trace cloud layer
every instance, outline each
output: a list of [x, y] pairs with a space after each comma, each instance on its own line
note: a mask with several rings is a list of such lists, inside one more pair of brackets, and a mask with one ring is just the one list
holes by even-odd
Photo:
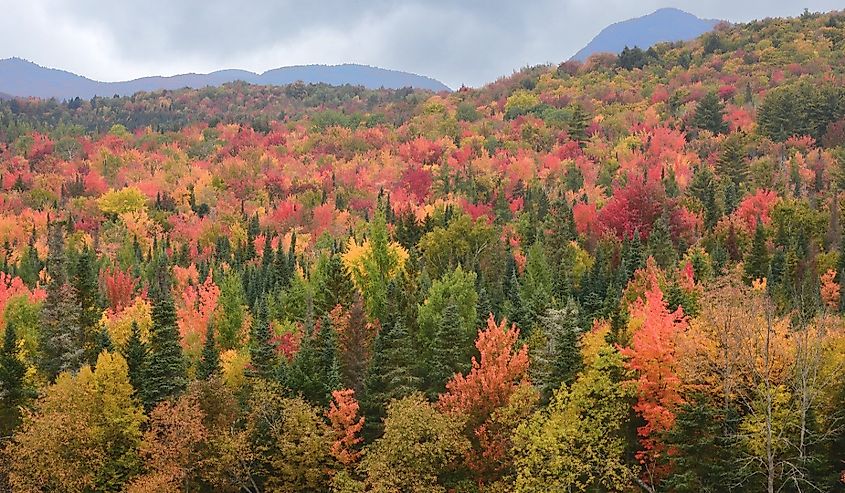
[[428, 75], [453, 87], [482, 85], [526, 65], [566, 60], [607, 25], [669, 6], [680, 8], [702, 17], [741, 21], [766, 17], [799, 14], [803, 5], [817, 12], [842, 8], [841, 0], [807, 0], [798, 8], [792, 0], [702, 1], [616, 0], [531, 0], [522, 3], [511, 0], [367, 0], [329, 0], [321, 1], [265, 0], [248, 2], [227, 0], [148, 0], [133, 3], [110, 0], [27, 0], [0, 0], [0, 58], [20, 56], [45, 66], [61, 68], [100, 80], [123, 80], [140, 76], [212, 71], [223, 68], [242, 68], [258, 72], [286, 65], [317, 63], [361, 63]]

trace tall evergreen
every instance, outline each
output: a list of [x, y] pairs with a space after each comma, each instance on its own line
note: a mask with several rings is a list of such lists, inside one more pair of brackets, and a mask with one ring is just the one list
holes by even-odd
[[715, 92], [711, 92], [702, 97], [699, 101], [696, 108], [695, 114], [692, 120], [692, 126], [699, 129], [705, 129], [715, 134], [725, 133], [728, 129], [727, 124], [724, 120], [725, 112], [725, 107]]
[[753, 239], [751, 249], [745, 261], [745, 272], [746, 280], [750, 282], [756, 279], [761, 279], [769, 276], [769, 255], [766, 243], [766, 237], [764, 228], [761, 221], [758, 220]]
[[197, 370], [197, 375], [200, 380], [207, 380], [219, 374], [221, 370], [220, 363], [220, 355], [214, 335], [214, 326], [209, 323], [207, 328], [201, 358]]
[[748, 172], [748, 165], [745, 158], [745, 152], [744, 135], [740, 133], [735, 133], [727, 137], [724, 142], [716, 164], [716, 169], [722, 179], [727, 181], [733, 185], [733, 190], [738, 190], [741, 184], [746, 180]]
[[31, 389], [27, 388], [25, 379], [26, 373], [26, 366], [20, 357], [18, 345], [17, 331], [13, 323], [9, 321], [6, 326], [2, 348], [0, 348], [0, 437], [7, 437], [16, 427], [20, 421], [20, 407], [26, 399], [34, 394]]
[[334, 330], [326, 320], [322, 320], [305, 333], [299, 350], [296, 354], [285, 374], [285, 384], [293, 393], [298, 394], [316, 405], [327, 405], [332, 391], [339, 388], [341, 379], [339, 363], [336, 353], [336, 339], [334, 335]]
[[677, 253], [671, 238], [668, 217], [665, 211], [655, 222], [648, 239], [648, 247], [649, 253], [655, 260], [658, 266], [664, 269], [667, 269], [674, 265], [677, 260]]
[[[152, 325], [150, 332], [150, 345], [147, 359], [143, 374], [143, 398], [146, 408], [151, 408], [163, 400], [175, 397], [185, 390], [187, 384], [186, 367], [180, 343], [180, 337], [177, 325], [174, 304], [169, 287], [169, 281], [159, 279], [157, 289], [153, 294]], [[159, 277], [163, 277], [167, 274], [161, 273]]]
[[454, 301], [450, 301], [444, 307], [440, 323], [432, 339], [431, 358], [427, 365], [426, 378], [428, 395], [433, 398], [444, 391], [446, 382], [457, 373], [462, 373], [468, 370], [469, 362], [464, 350], [466, 336], [458, 309]]
[[124, 357], [127, 363], [129, 380], [133, 387], [136, 396], [144, 396], [144, 371], [147, 361], [148, 346], [141, 338], [140, 328], [134, 320], [132, 323], [130, 336], [126, 344], [124, 351]]
[[41, 348], [40, 366], [45, 375], [52, 381], [61, 371], [75, 371], [81, 367], [84, 361], [84, 335], [80, 323], [80, 309], [75, 291], [72, 285], [68, 283], [62, 229], [58, 224], [49, 225], [47, 272], [50, 278], [46, 290], [47, 294], [41, 313], [40, 340], [42, 341]]
[[249, 348], [251, 360], [252, 375], [262, 378], [268, 378], [274, 374], [276, 365], [276, 354], [270, 340], [271, 335], [269, 325], [266, 300], [265, 296], [260, 296], [255, 315], [253, 319], [250, 334], [250, 341]]
[[76, 296], [76, 300], [79, 308], [79, 323], [84, 337], [85, 359], [91, 366], [95, 363], [103, 344], [102, 333], [99, 324], [102, 311], [99, 294], [96, 253], [86, 246], [80, 253], [74, 265], [72, 281]]

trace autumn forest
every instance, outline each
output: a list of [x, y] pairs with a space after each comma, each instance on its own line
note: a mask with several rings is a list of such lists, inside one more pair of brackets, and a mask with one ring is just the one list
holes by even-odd
[[298, 83], [276, 87], [235, 82], [215, 87], [63, 101], [16, 97], [0, 101], [0, 492], [412, 492], [784, 492], [845, 491], [845, 233], [845, 13], [807, 14], [718, 27], [697, 39], [523, 69], [482, 87], [440, 93]]

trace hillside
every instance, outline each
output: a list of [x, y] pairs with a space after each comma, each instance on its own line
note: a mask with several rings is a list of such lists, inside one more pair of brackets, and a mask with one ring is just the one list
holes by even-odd
[[333, 65], [309, 65], [278, 68], [259, 74], [241, 70], [223, 70], [205, 74], [183, 74], [167, 77], [154, 76], [120, 82], [100, 82], [62, 70], [46, 68], [18, 58], [0, 60], [0, 91], [15, 96], [66, 99], [80, 98], [89, 99], [94, 96], [109, 97], [114, 95], [127, 96], [139, 92], [188, 88], [200, 88], [238, 81], [266, 85], [284, 85], [299, 81], [310, 83], [325, 83], [335, 85], [359, 85], [371, 89], [412, 87], [437, 91], [449, 91], [448, 87], [434, 79], [409, 73], [355, 64]]
[[575, 54], [571, 59], [582, 61], [586, 60], [590, 55], [597, 53], [619, 53], [626, 47], [638, 47], [646, 49], [657, 43], [666, 42], [691, 40], [713, 29], [721, 21], [715, 20], [701, 19], [692, 14], [673, 8], [664, 8], [644, 16], [616, 23], [605, 28], [584, 47]]
[[842, 491], [845, 421], [845, 239], [842, 216], [845, 181], [845, 11], [717, 26], [696, 39], [528, 68], [479, 88], [439, 93], [302, 83], [274, 86], [243, 83], [60, 102], [33, 98], [0, 101], [0, 405], [0, 491], [350, 491], [621, 491]]

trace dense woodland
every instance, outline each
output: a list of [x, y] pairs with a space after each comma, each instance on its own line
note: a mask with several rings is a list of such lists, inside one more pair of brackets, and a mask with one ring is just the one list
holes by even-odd
[[697, 40], [523, 70], [481, 88], [439, 94], [297, 84], [280, 88], [238, 85], [63, 102], [19, 99], [0, 101], [0, 489], [18, 492], [604, 492], [771, 492], [842, 491], [845, 450], [845, 249], [841, 214], [845, 183], [845, 13], [804, 15], [721, 27]]

